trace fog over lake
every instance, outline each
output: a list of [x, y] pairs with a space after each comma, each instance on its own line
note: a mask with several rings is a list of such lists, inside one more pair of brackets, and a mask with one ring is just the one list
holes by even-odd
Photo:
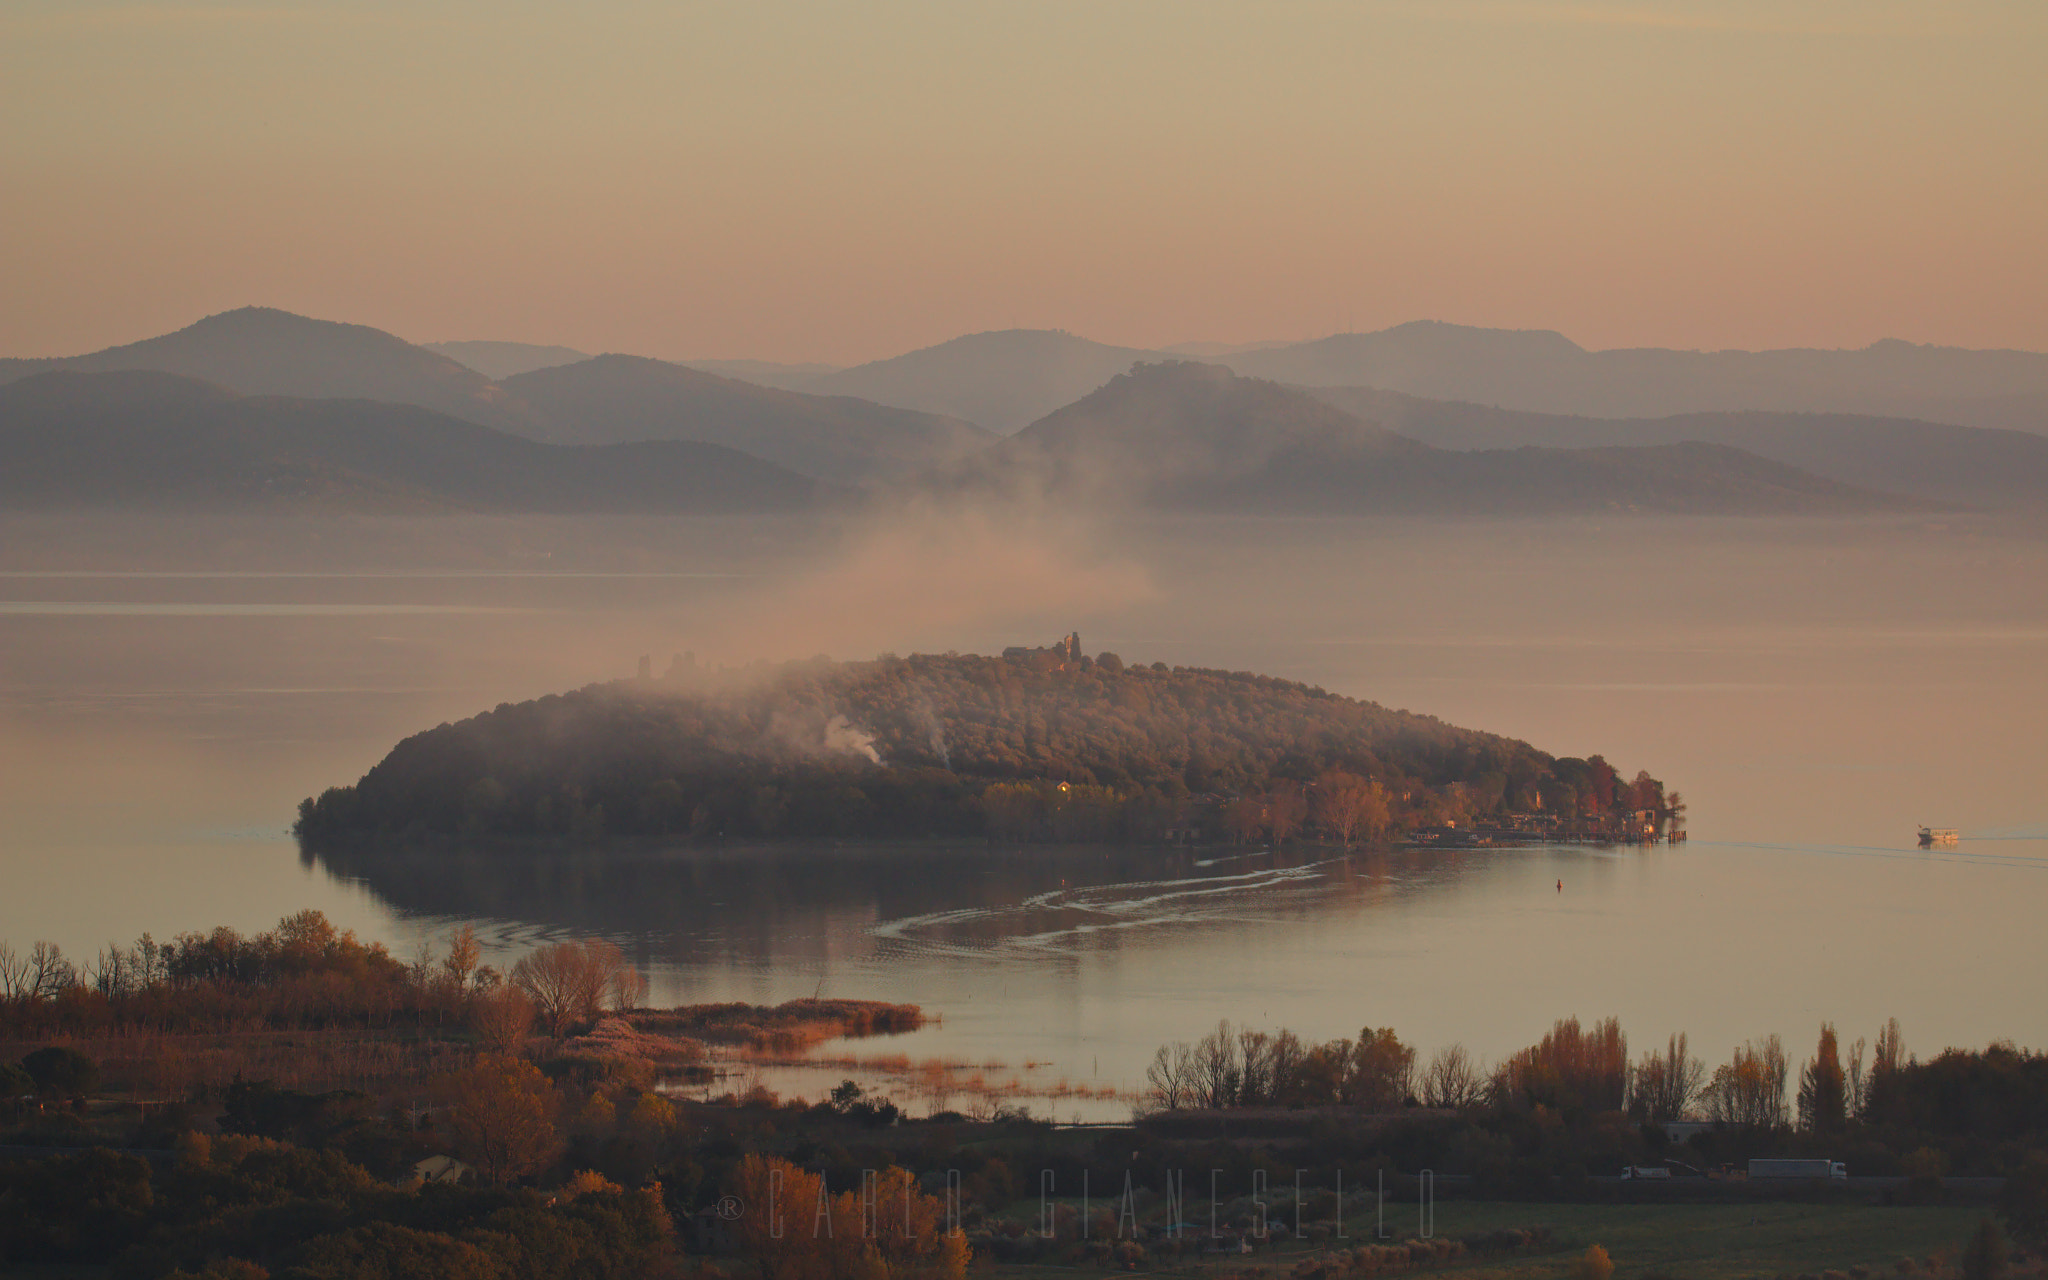
[[[893, 1046], [911, 1055], [1048, 1062], [1047, 1071], [1131, 1088], [1160, 1040], [1195, 1037], [1220, 1018], [1323, 1038], [1387, 1024], [1426, 1050], [1456, 1039], [1490, 1060], [1536, 1039], [1556, 1016], [1617, 1016], [1639, 1046], [1682, 1030], [1711, 1062], [1740, 1040], [1774, 1031], [1803, 1046], [1825, 1018], [1852, 1040], [1897, 1015], [1913, 1051], [2006, 1038], [2048, 1045], [2048, 933], [2048, 536], [2040, 524], [1958, 516], [1875, 522], [1618, 519], [1505, 523], [1165, 519], [1084, 527], [910, 518], [883, 527], [731, 520], [7, 521], [0, 546], [0, 939], [51, 939], [81, 958], [106, 943], [226, 924], [250, 931], [309, 905], [402, 954], [472, 918], [502, 962], [538, 939], [603, 932], [652, 968], [657, 1002], [833, 995], [915, 1001], [944, 1021]], [[494, 706], [621, 675], [688, 649], [713, 662], [943, 650], [990, 652], [1071, 631], [1129, 661], [1257, 670], [1651, 773], [1687, 797], [1693, 840], [1671, 848], [1328, 851], [833, 846], [306, 862], [285, 832], [300, 798], [357, 777], [405, 735]], [[1960, 827], [1958, 846], [1917, 850], [1918, 824]]]

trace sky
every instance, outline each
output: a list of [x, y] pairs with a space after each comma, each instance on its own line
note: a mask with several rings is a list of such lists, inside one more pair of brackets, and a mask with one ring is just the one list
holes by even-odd
[[378, 326], [415, 341], [494, 338], [665, 356], [859, 362], [990, 328], [1060, 328], [1121, 345], [1298, 339], [1423, 319], [1562, 331], [1587, 347], [1856, 347], [1881, 338], [2048, 351], [2048, 5], [2036, 0], [771, 0], [146, 2], [6, 0], [0, 32], [0, 355], [67, 355], [146, 337], [249, 303]]

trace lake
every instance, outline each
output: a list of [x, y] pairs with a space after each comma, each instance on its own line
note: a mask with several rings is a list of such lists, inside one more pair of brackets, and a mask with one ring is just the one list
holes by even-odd
[[[1536, 1040], [1556, 1016], [1619, 1017], [1638, 1048], [1681, 1030], [1712, 1064], [1742, 1039], [1777, 1031], [1802, 1055], [1825, 1018], [1852, 1040], [1897, 1015], [1917, 1052], [2002, 1038], [2048, 1045], [2048, 931], [2048, 539], [2037, 525], [1965, 520], [1864, 522], [1613, 520], [1547, 524], [1252, 520], [998, 526], [931, 517], [844, 529], [723, 521], [7, 522], [0, 560], [0, 939], [57, 941], [70, 953], [222, 923], [253, 931], [308, 905], [403, 954], [471, 920], [500, 964], [539, 940], [597, 932], [617, 939], [651, 970], [659, 1002], [830, 995], [916, 1001], [941, 1022], [869, 1051], [983, 1064], [1036, 1090], [1026, 1103], [1064, 1118], [1118, 1113], [1121, 1100], [1052, 1095], [1051, 1081], [1128, 1092], [1158, 1043], [1199, 1036], [1220, 1019], [1322, 1039], [1388, 1025], [1425, 1051], [1456, 1040], [1489, 1060]], [[284, 831], [299, 798], [356, 777], [403, 735], [508, 701], [631, 673], [639, 656], [694, 650], [708, 661], [996, 648], [1079, 630], [1091, 653], [1267, 672], [1654, 773], [1688, 797], [1694, 839], [1672, 848], [1328, 851], [815, 847], [326, 864], [303, 859]], [[1914, 848], [1920, 823], [1964, 829], [1954, 848]]]

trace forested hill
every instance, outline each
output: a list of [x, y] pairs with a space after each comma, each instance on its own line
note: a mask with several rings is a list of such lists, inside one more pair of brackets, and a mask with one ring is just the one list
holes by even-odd
[[1624, 784], [1604, 761], [1556, 760], [1526, 744], [1271, 677], [1206, 669], [1126, 666], [1117, 657], [1042, 650], [1017, 658], [925, 654], [842, 664], [825, 659], [718, 674], [679, 664], [665, 677], [614, 682], [498, 709], [405, 739], [356, 784], [303, 803], [297, 832], [311, 845], [377, 834], [486, 841], [522, 837], [552, 839], [992, 836], [1003, 839], [1283, 838], [1314, 823], [1349, 841], [1416, 825], [1541, 806], [1553, 811], [1611, 811], [1652, 781]]

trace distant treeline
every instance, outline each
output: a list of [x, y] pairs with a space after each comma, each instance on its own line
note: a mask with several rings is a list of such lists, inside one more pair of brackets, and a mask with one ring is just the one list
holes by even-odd
[[537, 1021], [554, 1037], [592, 1021], [605, 1009], [628, 1010], [641, 1002], [647, 983], [614, 944], [596, 939], [550, 944], [523, 957], [505, 974], [481, 962], [481, 949], [469, 925], [453, 931], [445, 954], [422, 950], [407, 962], [394, 957], [381, 943], [364, 943], [310, 908], [283, 918], [275, 929], [247, 936], [225, 925], [159, 942], [146, 933], [130, 948], [112, 944], [80, 964], [49, 942], [37, 941], [24, 952], [0, 939], [0, 1036], [91, 1035], [119, 1032], [170, 1034], [248, 1030], [366, 1030], [408, 1027], [462, 1028], [492, 1047], [508, 1048], [522, 1041]]
[[[1950, 1047], [1926, 1063], [1906, 1054], [1898, 1020], [1887, 1021], [1872, 1041], [1842, 1045], [1832, 1024], [1822, 1023], [1812, 1056], [1800, 1065], [1775, 1033], [1735, 1047], [1728, 1061], [1710, 1070], [1679, 1033], [1631, 1062], [1628, 1041], [1616, 1018], [1588, 1024], [1567, 1017], [1532, 1045], [1487, 1068], [1459, 1044], [1446, 1045], [1424, 1060], [1390, 1028], [1365, 1028], [1357, 1038], [1308, 1043], [1285, 1029], [1272, 1033], [1222, 1023], [1201, 1039], [1161, 1046], [1150, 1065], [1141, 1117], [1252, 1109], [1347, 1108], [1386, 1115], [1424, 1107], [1439, 1117], [1415, 1131], [1416, 1163], [1514, 1180], [1514, 1169], [1546, 1177], [1566, 1168], [1602, 1169], [1675, 1157], [1702, 1166], [1775, 1153], [1821, 1155], [1848, 1161], [1859, 1174], [1904, 1174], [1932, 1182], [1944, 1171], [2004, 1175], [2041, 1162], [2048, 1143], [2048, 1055], [2000, 1042], [1978, 1051]], [[1687, 1142], [1669, 1138], [1663, 1126], [1682, 1120], [1707, 1126]]]
[[611, 683], [498, 709], [407, 738], [353, 787], [334, 788], [302, 804], [296, 830], [310, 845], [368, 835], [473, 840], [532, 838], [593, 842], [609, 837], [729, 839], [974, 836], [1020, 841], [1284, 840], [1309, 828], [1346, 843], [1419, 826], [1470, 822], [1513, 811], [1540, 811], [1595, 830], [1646, 811], [1660, 824], [1679, 806], [1647, 773], [1627, 780], [1603, 759], [1554, 758], [1524, 743], [1270, 677], [1167, 665], [1126, 666], [1113, 653], [1061, 661], [1045, 650], [1021, 659], [932, 654], [843, 664], [824, 659], [715, 675], [680, 663], [664, 678]]

